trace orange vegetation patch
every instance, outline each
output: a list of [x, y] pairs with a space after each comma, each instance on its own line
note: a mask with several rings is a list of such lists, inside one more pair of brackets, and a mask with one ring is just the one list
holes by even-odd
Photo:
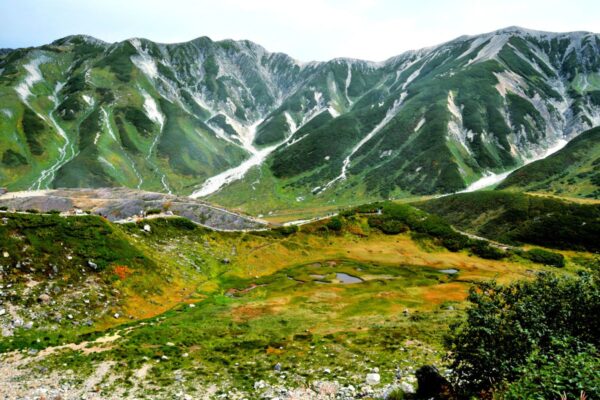
[[440, 304], [446, 301], [457, 301], [457, 302], [465, 300], [468, 294], [469, 287], [467, 284], [456, 282], [446, 283], [424, 288], [422, 296], [425, 303], [432, 304]]
[[263, 305], [241, 305], [232, 309], [231, 313], [233, 321], [240, 322], [245, 322], [251, 319], [257, 318], [266, 315], [272, 314], [272, 310], [271, 307]]
[[270, 355], [272, 354], [276, 355], [280, 355], [284, 353], [284, 350], [276, 348], [274, 348], [270, 346], [268, 346], [266, 352], [266, 353]]
[[118, 276], [120, 280], [124, 280], [125, 279], [130, 275], [131, 275], [133, 271], [127, 266], [123, 265], [115, 265], [113, 268], [113, 272]]

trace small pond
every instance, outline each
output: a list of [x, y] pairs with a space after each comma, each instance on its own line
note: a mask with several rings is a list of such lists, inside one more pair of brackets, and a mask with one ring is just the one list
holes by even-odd
[[363, 280], [357, 277], [349, 275], [345, 273], [336, 273], [336, 279], [340, 281], [341, 283], [346, 284], [350, 284], [359, 283], [363, 282]]
[[459, 270], [455, 269], [442, 269], [444, 270], [439, 270], [440, 274], [441, 273], [452, 275], [455, 274], [459, 272]]

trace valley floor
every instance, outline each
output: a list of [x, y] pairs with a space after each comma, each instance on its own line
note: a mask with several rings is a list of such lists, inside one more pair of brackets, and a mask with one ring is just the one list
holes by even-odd
[[[503, 282], [530, 277], [540, 267], [516, 261], [491, 261], [440, 249], [427, 242], [416, 242], [406, 234], [392, 236], [375, 233], [319, 236], [309, 232], [276, 238], [251, 234], [242, 235], [211, 232], [174, 238], [161, 230], [160, 221], [150, 222], [153, 234], [133, 240], [149, 253], [160, 252], [163, 260], [176, 259], [178, 265], [201, 255], [227, 267], [211, 273], [201, 266], [202, 279], [186, 300], [172, 310], [141, 322], [133, 322], [110, 329], [98, 339], [36, 351], [26, 345], [19, 351], [3, 355], [2, 398], [21, 398], [59, 395], [63, 398], [82, 398], [169, 397], [178, 393], [196, 398], [210, 398], [211, 394], [238, 393], [240, 398], [266, 393], [285, 398], [315, 398], [315, 393], [354, 391], [352, 396], [371, 391], [381, 394], [392, 385], [414, 384], [414, 369], [423, 364], [443, 365], [442, 336], [449, 323], [457, 318], [471, 281], [496, 278]], [[120, 312], [141, 316], [138, 302], [134, 296], [126, 300]], [[365, 379], [377, 367], [382, 384], [367, 385]], [[178, 296], [166, 286], [165, 301], [176, 304]]]

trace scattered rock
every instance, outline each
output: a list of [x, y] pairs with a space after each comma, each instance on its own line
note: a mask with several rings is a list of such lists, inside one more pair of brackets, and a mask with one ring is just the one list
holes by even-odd
[[151, 226], [149, 224], [145, 224], [143, 227], [143, 230], [146, 232], [150, 233], [151, 231]]
[[366, 381], [365, 379], [366, 384], [371, 385], [376, 385], [380, 383], [381, 378], [379, 374], [374, 372], [372, 373], [368, 373], [366, 376]]
[[120, 318], [120, 314], [118, 313], [116, 313], [113, 315], [115, 319], [116, 319]]
[[257, 390], [263, 389], [267, 387], [267, 385], [265, 381], [263, 380], [259, 380], [261, 381], [256, 381], [254, 384], [254, 389]]
[[4, 258], [8, 258], [9, 257], [9, 253], [5, 251], [2, 253]]
[[280, 371], [282, 370], [282, 366], [281, 363], [277, 363], [274, 367], [274, 370], [279, 372]]
[[99, 269], [98, 268], [98, 265], [90, 260], [88, 260], [88, 263], [87, 261], [89, 267], [95, 270]]
[[415, 387], [411, 384], [407, 382], [400, 382], [399, 386], [400, 390], [406, 394], [413, 394], [416, 392]]
[[39, 303], [47, 304], [51, 301], [51, 297], [47, 294], [45, 293], [43, 293], [38, 296], [38, 299], [37, 299]]
[[0, 316], [2, 316], [6, 314], [6, 310], [4, 309], [0, 309]]

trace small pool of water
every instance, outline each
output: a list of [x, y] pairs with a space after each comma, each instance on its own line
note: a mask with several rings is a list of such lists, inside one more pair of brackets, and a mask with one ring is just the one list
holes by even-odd
[[350, 284], [359, 283], [363, 282], [363, 280], [357, 277], [353, 276], [343, 273], [336, 273], [336, 279], [340, 281], [341, 283], [346, 284]]
[[452, 275], [455, 274], [459, 272], [459, 270], [455, 269], [442, 269], [444, 270], [439, 270], [440, 274], [441, 273]]

